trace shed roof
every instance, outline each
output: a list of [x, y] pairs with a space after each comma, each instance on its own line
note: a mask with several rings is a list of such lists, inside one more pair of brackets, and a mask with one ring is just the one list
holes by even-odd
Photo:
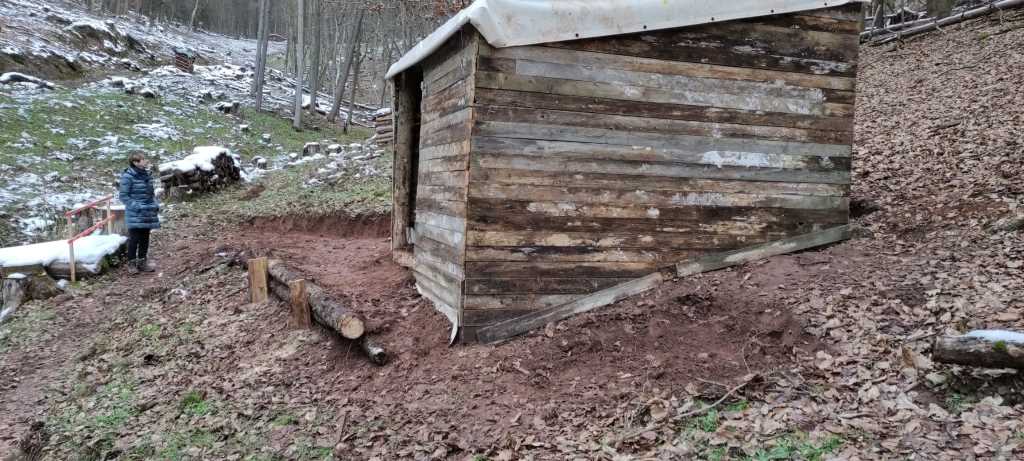
[[568, 0], [476, 0], [416, 45], [388, 70], [387, 78], [391, 78], [418, 63], [430, 55], [466, 24], [472, 24], [492, 46], [500, 48], [634, 33], [649, 30], [658, 30], [777, 14], [790, 13], [860, 2], [865, 0]]

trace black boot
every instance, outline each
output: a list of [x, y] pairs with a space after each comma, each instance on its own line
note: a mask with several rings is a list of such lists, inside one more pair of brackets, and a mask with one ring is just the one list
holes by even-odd
[[129, 260], [127, 265], [128, 271], [130, 275], [135, 275], [139, 273], [139, 267], [138, 260]]
[[140, 272], [146, 272], [148, 273], [155, 272], [155, 268], [147, 262], [149, 260], [144, 258], [137, 260], [137, 270]]

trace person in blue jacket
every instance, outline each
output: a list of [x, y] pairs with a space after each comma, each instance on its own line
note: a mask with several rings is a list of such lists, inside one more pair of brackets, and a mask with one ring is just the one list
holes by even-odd
[[121, 173], [119, 188], [119, 198], [125, 207], [125, 220], [128, 234], [127, 250], [130, 270], [134, 272], [152, 272], [156, 269], [148, 262], [148, 254], [150, 235], [151, 231], [160, 227], [159, 215], [159, 205], [156, 198], [148, 161], [142, 152], [133, 152], [129, 157], [129, 167]]

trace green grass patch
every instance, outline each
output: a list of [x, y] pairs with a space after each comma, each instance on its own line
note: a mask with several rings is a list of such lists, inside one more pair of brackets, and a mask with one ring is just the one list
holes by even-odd
[[1008, 347], [1006, 341], [1005, 341], [999, 340], [1001, 341], [996, 341], [993, 346], [993, 349], [995, 352], [1006, 353], [1008, 352]]
[[172, 433], [167, 439], [166, 444], [157, 453], [157, 459], [172, 461], [177, 461], [189, 459], [188, 450], [193, 448], [206, 449], [212, 448], [217, 441], [217, 436], [208, 430], [198, 429]]
[[39, 303], [29, 303], [21, 306], [11, 319], [0, 326], [0, 353], [4, 353], [13, 348], [35, 342], [49, 335], [48, 331], [45, 327], [56, 317], [54, 310], [45, 307]]
[[214, 409], [211, 403], [206, 399], [204, 394], [196, 390], [189, 390], [182, 398], [179, 404], [179, 411], [185, 415], [194, 416], [203, 416], [214, 413]]
[[795, 433], [777, 439], [774, 446], [757, 450], [751, 455], [745, 459], [753, 461], [788, 460], [795, 459], [809, 461], [819, 461], [828, 455], [833, 453], [842, 447], [845, 442], [842, 438], [834, 435], [818, 441], [808, 439], [804, 433]]
[[275, 418], [271, 423], [271, 427], [283, 427], [296, 424], [298, 423], [298, 418], [293, 415], [289, 413], [282, 413]]
[[[114, 441], [118, 439], [118, 434], [128, 426], [131, 420], [139, 414], [137, 406], [137, 383], [123, 370], [118, 370], [107, 383], [98, 387], [96, 392], [77, 400], [71, 400], [50, 412], [45, 425], [55, 434], [59, 435], [57, 444], [69, 449], [78, 455], [75, 459], [84, 460], [93, 460], [106, 459], [114, 450]], [[82, 450], [81, 446], [89, 449]]]

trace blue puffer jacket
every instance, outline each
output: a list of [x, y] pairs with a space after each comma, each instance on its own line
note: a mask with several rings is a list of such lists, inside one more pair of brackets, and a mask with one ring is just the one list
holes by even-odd
[[125, 206], [126, 212], [126, 225], [128, 229], [155, 229], [160, 227], [159, 216], [159, 205], [156, 200], [150, 173], [132, 166], [124, 170], [120, 179], [119, 198]]

